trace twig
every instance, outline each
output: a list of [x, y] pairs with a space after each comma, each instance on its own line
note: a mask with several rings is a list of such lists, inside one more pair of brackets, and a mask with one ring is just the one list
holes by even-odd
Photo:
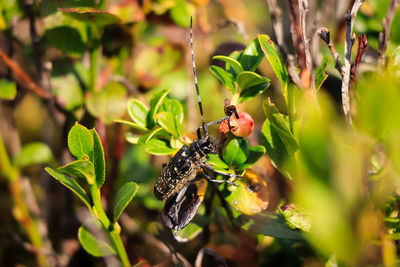
[[350, 126], [352, 123], [351, 112], [350, 108], [349, 89], [350, 78], [351, 58], [351, 53], [352, 47], [354, 43], [355, 37], [353, 37], [352, 32], [354, 24], [355, 18], [360, 7], [365, 0], [356, 0], [353, 5], [351, 12], [348, 10], [345, 15], [346, 27], [345, 51], [345, 62], [343, 70], [342, 89], [341, 88], [342, 96], [342, 102], [344, 114], [347, 122]]
[[306, 48], [306, 43], [303, 42], [303, 32], [301, 24], [301, 17], [305, 17], [305, 14], [300, 15], [302, 9], [299, 5], [303, 6], [304, 1], [300, 0], [289, 0], [289, 11], [291, 26], [290, 32], [291, 32], [293, 43], [297, 53], [298, 62], [300, 67], [300, 78], [302, 82], [302, 88], [310, 88], [311, 82], [311, 72], [307, 69]]
[[276, 0], [267, 0], [269, 8], [270, 15], [272, 20], [272, 24], [277, 41], [278, 46], [282, 55], [286, 62], [288, 68], [288, 72], [291, 79], [299, 88], [303, 88], [302, 82], [296, 70], [294, 59], [293, 55], [289, 53], [286, 45], [284, 41], [284, 30], [281, 17], [282, 11], [278, 4]]
[[382, 20], [383, 31], [379, 34], [379, 40], [378, 49], [379, 53], [378, 66], [381, 68], [385, 65], [386, 61], [386, 51], [388, 44], [390, 33], [390, 31], [394, 16], [396, 8], [399, 6], [400, 2], [399, 0], [391, 0], [387, 13], [386, 17]]
[[309, 42], [306, 35], [307, 35], [306, 24], [306, 18], [307, 14], [309, 11], [309, 5], [307, 0], [300, 0], [299, 6], [300, 10], [300, 18], [302, 30], [302, 37], [305, 51], [306, 65], [308, 71], [311, 79], [312, 67], [312, 60], [311, 55], [309, 49]]
[[318, 31], [319, 36], [327, 45], [330, 50], [332, 56], [335, 62], [335, 67], [339, 72], [342, 77], [343, 77], [343, 66], [340, 59], [339, 54], [338, 54], [330, 37], [330, 33], [328, 29], [323, 27], [321, 27]]
[[28, 88], [38, 95], [40, 97], [44, 99], [51, 99], [52, 95], [47, 91], [46, 91], [33, 81], [22, 69], [18, 64], [8, 57], [8, 56], [0, 47], [0, 57], [7, 66], [19, 77], [27, 84]]
[[359, 36], [358, 34], [358, 48], [355, 61], [351, 69], [351, 73], [350, 77], [354, 82], [355, 84], [357, 76], [357, 71], [363, 55], [366, 50], [368, 45], [368, 41], [366, 35], [364, 34], [365, 35], [360, 34]]
[[279, 47], [281, 51], [284, 55], [286, 57], [287, 52], [287, 48], [284, 39], [282, 19], [281, 17], [282, 15], [282, 11], [278, 5], [276, 0], [267, 0], [268, 5], [274, 31], [277, 41]]

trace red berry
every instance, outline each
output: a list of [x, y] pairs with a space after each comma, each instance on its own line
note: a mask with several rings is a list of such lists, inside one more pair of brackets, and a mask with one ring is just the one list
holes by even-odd
[[219, 129], [218, 129], [220, 133], [225, 134], [229, 132], [230, 131], [228, 121], [230, 120], [228, 119], [225, 120], [220, 123]]

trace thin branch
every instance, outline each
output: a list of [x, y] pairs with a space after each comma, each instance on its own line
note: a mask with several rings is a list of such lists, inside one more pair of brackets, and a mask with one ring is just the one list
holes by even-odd
[[383, 31], [379, 34], [379, 42], [378, 49], [379, 53], [378, 66], [382, 68], [384, 65], [385, 67], [386, 59], [386, 51], [388, 44], [390, 33], [391, 26], [393, 21], [394, 15], [397, 8], [400, 4], [400, 0], [391, 0], [387, 13], [386, 17], [382, 20]]
[[282, 11], [278, 4], [277, 5], [277, 0], [267, 0], [268, 5], [271, 19], [272, 20], [272, 24], [277, 41], [279, 48], [280, 46], [281, 53], [282, 51], [285, 57], [286, 57], [287, 52], [287, 48], [285, 43], [284, 40], [284, 33], [282, 21]]
[[330, 50], [332, 56], [335, 62], [335, 67], [338, 71], [341, 76], [343, 77], [343, 66], [340, 59], [339, 55], [334, 46], [330, 37], [330, 33], [328, 29], [323, 27], [322, 27], [318, 30], [318, 34], [321, 39], [325, 42]]
[[302, 30], [302, 33], [301, 33], [305, 51], [306, 65], [308, 71], [311, 79], [312, 67], [312, 60], [311, 55], [309, 49], [309, 41], [307, 38], [306, 18], [309, 11], [309, 5], [307, 0], [300, 0], [299, 4], [300, 12], [300, 18]]
[[349, 87], [350, 79], [351, 57], [351, 53], [352, 47], [354, 43], [355, 38], [352, 33], [354, 24], [355, 18], [360, 7], [365, 0], [356, 0], [353, 5], [351, 12], [348, 10], [345, 15], [346, 27], [345, 51], [345, 62], [343, 70], [342, 89], [341, 88], [342, 96], [342, 103], [345, 117], [348, 124], [351, 125], [352, 123], [351, 112], [350, 108]]
[[291, 26], [290, 32], [291, 32], [293, 43], [296, 51], [299, 67], [300, 65], [300, 78], [303, 84], [302, 88], [310, 88], [311, 82], [311, 72], [307, 69], [306, 48], [306, 43], [303, 42], [303, 32], [301, 24], [301, 17], [305, 17], [305, 14], [303, 15], [300, 14], [302, 9], [299, 5], [303, 6], [304, 0], [289, 0], [289, 11]]
[[40, 97], [44, 99], [51, 99], [52, 95], [47, 91], [46, 91], [33, 81], [23, 70], [17, 63], [10, 58], [8, 56], [0, 47], [0, 57], [7, 66], [20, 78], [27, 84], [28, 88], [38, 95]]
[[368, 41], [366, 35], [359, 34], [358, 37], [358, 48], [355, 61], [351, 69], [351, 73], [350, 77], [354, 82], [355, 84], [357, 76], [357, 71], [361, 61], [363, 55], [366, 50], [368, 45]]
[[288, 72], [291, 79], [299, 88], [303, 88], [302, 82], [296, 70], [294, 58], [293, 54], [288, 53], [288, 50], [284, 40], [284, 30], [281, 17], [282, 11], [278, 4], [277, 5], [277, 0], [267, 0], [269, 8], [270, 15], [272, 20], [272, 24], [279, 48], [282, 55], [286, 62], [288, 68]]

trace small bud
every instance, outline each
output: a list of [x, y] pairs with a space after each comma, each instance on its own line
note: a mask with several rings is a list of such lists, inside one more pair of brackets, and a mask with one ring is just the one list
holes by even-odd
[[230, 118], [229, 124], [232, 134], [238, 137], [246, 137], [251, 134], [254, 128], [254, 122], [252, 118], [248, 113], [244, 112], [239, 112], [239, 118], [237, 119], [234, 113]]
[[229, 123], [229, 119], [227, 119], [221, 122], [219, 127], [218, 129], [221, 134], [225, 134], [229, 132], [230, 131], [228, 121]]

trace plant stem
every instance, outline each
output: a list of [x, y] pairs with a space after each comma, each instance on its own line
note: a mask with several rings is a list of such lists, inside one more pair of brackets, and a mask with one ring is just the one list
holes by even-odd
[[7, 179], [11, 195], [14, 205], [13, 210], [13, 214], [15, 218], [19, 223], [25, 230], [30, 242], [39, 252], [35, 253], [36, 259], [39, 266], [50, 266], [48, 260], [43, 253], [40, 253], [40, 250], [43, 249], [43, 240], [38, 228], [37, 220], [30, 214], [26, 200], [24, 196], [24, 192], [20, 175], [18, 170], [12, 166], [10, 160], [3, 142], [2, 136], [0, 134], [0, 177], [3, 177]]
[[100, 190], [95, 183], [90, 186], [90, 190], [94, 206], [93, 210], [94, 214], [93, 215], [99, 219], [107, 231], [107, 233], [121, 261], [122, 265], [126, 267], [131, 266], [126, 251], [119, 234], [111, 223], [104, 211], [101, 201], [101, 197]]
[[289, 121], [289, 125], [291, 133], [294, 134], [294, 105], [295, 101], [294, 98], [294, 87], [286, 84], [287, 90], [287, 105]]

